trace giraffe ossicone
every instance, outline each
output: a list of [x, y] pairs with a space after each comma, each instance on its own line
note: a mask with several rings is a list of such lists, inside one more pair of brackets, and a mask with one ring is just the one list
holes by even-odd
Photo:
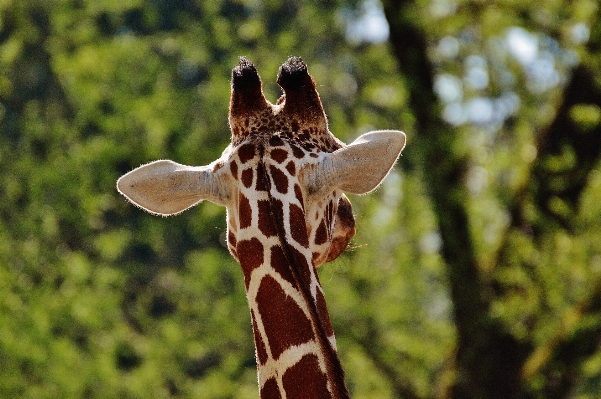
[[205, 200], [227, 207], [228, 248], [242, 266], [254, 334], [260, 398], [348, 398], [343, 370], [337, 355], [334, 334], [316, 268], [342, 254], [355, 232], [355, 222], [350, 202], [344, 193], [365, 194], [375, 189], [390, 171], [405, 145], [405, 134], [395, 130], [374, 131], [364, 134], [346, 146], [328, 130], [327, 119], [313, 80], [300, 57], [292, 57], [280, 67], [277, 81], [284, 93], [274, 105], [265, 99], [260, 78], [254, 65], [242, 56], [233, 71], [229, 121], [232, 135], [231, 143], [217, 160], [206, 166], [192, 167], [165, 160], [151, 162], [124, 175], [117, 182], [118, 191], [136, 206], [156, 215], [175, 215]]

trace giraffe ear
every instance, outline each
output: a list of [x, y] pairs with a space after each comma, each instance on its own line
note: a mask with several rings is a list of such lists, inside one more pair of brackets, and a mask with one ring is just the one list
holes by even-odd
[[117, 182], [117, 190], [135, 205], [151, 213], [165, 216], [179, 213], [197, 204], [204, 199], [224, 206], [229, 196], [229, 186], [225, 179], [225, 175], [215, 171], [213, 165], [194, 167], [183, 165], [167, 160], [160, 160], [139, 167], [124, 175]]
[[353, 194], [365, 194], [375, 189], [387, 175], [398, 158], [405, 145], [406, 137], [402, 131], [384, 130], [382, 131], [373, 131], [362, 135], [350, 144], [326, 156], [308, 178], [310, 191], [315, 192], [323, 188], [329, 188], [336, 187]]

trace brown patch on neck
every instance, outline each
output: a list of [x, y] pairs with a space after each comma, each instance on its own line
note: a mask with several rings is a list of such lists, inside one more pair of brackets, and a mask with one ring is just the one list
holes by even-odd
[[277, 360], [284, 351], [290, 347], [295, 345], [299, 345], [313, 340], [313, 330], [310, 321], [296, 302], [284, 292], [282, 288], [276, 280], [270, 276], [266, 276], [262, 279], [257, 293], [256, 300], [263, 327], [274, 359]]
[[245, 280], [245, 285], [247, 290], [250, 282], [250, 276], [253, 270], [262, 265], [264, 261], [264, 247], [257, 238], [254, 237], [249, 240], [238, 241], [236, 247], [236, 252], [241, 255], [239, 259], [243, 272]]
[[330, 398], [331, 394], [328, 390], [327, 385], [328, 381], [324, 374], [319, 372], [318, 358], [314, 355], [310, 354], [305, 356], [297, 363], [288, 370], [287, 370], [282, 378], [285, 392], [288, 399], [304, 399], [309, 397], [314, 398]]

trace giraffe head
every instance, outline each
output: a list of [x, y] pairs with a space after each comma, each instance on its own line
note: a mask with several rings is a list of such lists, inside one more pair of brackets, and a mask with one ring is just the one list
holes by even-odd
[[227, 207], [228, 244], [231, 254], [241, 263], [253, 323], [261, 397], [294, 397], [293, 392], [301, 392], [300, 397], [347, 397], [342, 370], [336, 354], [334, 335], [315, 268], [341, 254], [356, 231], [350, 202], [344, 193], [363, 194], [374, 190], [389, 172], [406, 143], [403, 132], [389, 130], [366, 133], [347, 146], [332, 135], [314, 82], [301, 58], [292, 57], [280, 67], [277, 81], [284, 93], [274, 105], [265, 99], [260, 78], [254, 65], [244, 57], [233, 70], [229, 122], [232, 135], [230, 144], [219, 159], [206, 166], [192, 167], [165, 160], [156, 161], [138, 168], [120, 178], [117, 184], [118, 190], [134, 204], [154, 214], [172, 216], [204, 200]]

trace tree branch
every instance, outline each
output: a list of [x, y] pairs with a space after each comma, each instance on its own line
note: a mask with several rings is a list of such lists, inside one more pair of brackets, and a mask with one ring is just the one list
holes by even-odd
[[558, 332], [545, 343], [536, 349], [524, 364], [523, 373], [524, 380], [528, 381], [541, 373], [545, 376], [544, 397], [552, 399], [565, 397], [571, 390], [579, 377], [581, 365], [585, 360], [598, 351], [601, 344], [601, 298], [601, 277], [596, 280], [595, 287], [590, 296], [567, 311]]

